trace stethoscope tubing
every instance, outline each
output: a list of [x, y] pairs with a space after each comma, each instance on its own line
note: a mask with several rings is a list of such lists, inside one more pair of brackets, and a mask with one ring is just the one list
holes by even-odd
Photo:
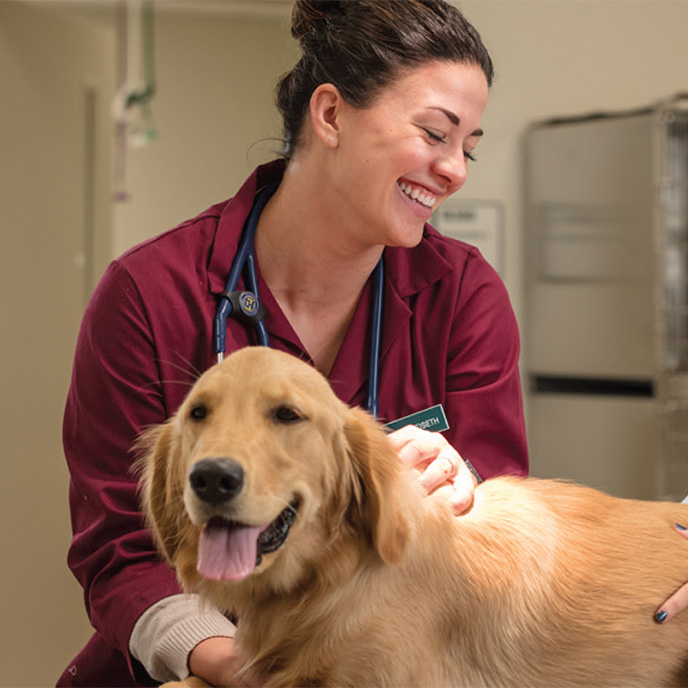
[[376, 419], [379, 415], [379, 383], [381, 348], [381, 336], [384, 288], [384, 260], [380, 257], [373, 276], [374, 283], [369, 354], [369, 375], [366, 408]]
[[[258, 298], [258, 284], [254, 245], [255, 232], [261, 212], [278, 187], [280, 182], [275, 182], [263, 190], [258, 196], [245, 223], [243, 234], [233, 261], [227, 281], [225, 290], [221, 295], [214, 322], [214, 332], [215, 352], [219, 363], [223, 359], [226, 348], [227, 321], [234, 309], [228, 295], [235, 290], [244, 267], [247, 268], [249, 290]], [[267, 329], [262, 318], [256, 325], [257, 338], [260, 345], [269, 347], [270, 343]]]

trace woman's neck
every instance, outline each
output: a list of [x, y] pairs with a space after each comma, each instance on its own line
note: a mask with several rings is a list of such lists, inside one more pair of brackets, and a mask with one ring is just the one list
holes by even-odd
[[268, 203], [261, 216], [256, 234], [256, 253], [263, 277], [273, 291], [277, 290], [287, 295], [292, 306], [297, 307], [300, 301], [319, 302], [327, 306], [359, 294], [378, 261], [382, 251], [383, 246], [363, 246], [356, 242], [343, 214], [328, 204], [326, 192], [318, 192], [319, 180], [309, 181], [309, 175], [300, 168], [295, 169], [293, 161], [287, 168], [282, 183]]
[[263, 278], [318, 368], [326, 374], [330, 371], [366, 283], [382, 253], [382, 246], [356, 246], [335, 208], [323, 207], [322, 197], [317, 192], [317, 183], [309, 184], [300, 169], [293, 169], [291, 163], [280, 186], [263, 210], [256, 233], [255, 244], [256, 255]]

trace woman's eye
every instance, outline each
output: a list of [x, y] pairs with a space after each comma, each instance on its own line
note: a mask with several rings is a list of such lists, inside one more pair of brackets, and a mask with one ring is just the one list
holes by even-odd
[[439, 132], [433, 130], [423, 126], [418, 126], [432, 141], [440, 143], [445, 143], [446, 139], [444, 135]]
[[470, 152], [464, 151], [464, 158], [472, 162], [474, 162], [478, 159]]
[[279, 423], [288, 424], [295, 423], [304, 420], [304, 416], [294, 408], [287, 406], [282, 406], [275, 408], [272, 415], [274, 420]]

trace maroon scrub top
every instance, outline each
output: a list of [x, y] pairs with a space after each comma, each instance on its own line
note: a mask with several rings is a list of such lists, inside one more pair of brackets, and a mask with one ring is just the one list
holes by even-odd
[[[84, 589], [86, 607], [95, 633], [83, 651], [68, 666], [57, 685], [106, 686], [146, 685], [154, 683], [127, 649], [133, 624], [148, 607], [179, 590], [174, 573], [160, 559], [139, 511], [136, 477], [131, 473], [134, 441], [142, 430], [165, 420], [177, 410], [195, 377], [214, 363], [212, 325], [218, 298], [224, 287], [245, 220], [257, 190], [282, 175], [284, 164], [277, 161], [257, 168], [232, 200], [217, 204], [195, 218], [128, 251], [108, 267], [85, 312], [77, 344], [64, 421], [64, 448], [71, 475], [70, 502], [74, 536], [68, 556], [69, 566]], [[415, 248], [385, 248], [386, 267], [379, 388], [381, 421], [390, 421], [441, 403], [450, 425], [444, 436], [485, 478], [498, 474], [527, 474], [528, 462], [518, 365], [520, 345], [516, 321], [503, 282], [474, 247], [440, 235], [427, 224], [422, 241]], [[367, 390], [371, 288], [367, 284], [329, 377], [334, 391], [346, 403], [364, 405]], [[311, 360], [264, 282], [259, 278], [260, 297], [267, 309], [265, 321], [273, 347]], [[255, 343], [254, 333], [232, 320], [228, 321], [227, 352]]]

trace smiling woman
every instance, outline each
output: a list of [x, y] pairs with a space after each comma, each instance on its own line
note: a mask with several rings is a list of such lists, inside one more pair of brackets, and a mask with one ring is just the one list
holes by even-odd
[[[93, 295], [83, 319], [65, 417], [65, 451], [72, 477], [71, 504], [75, 531], [69, 563], [84, 589], [96, 635], [60, 679], [60, 685], [133, 685], [183, 678], [190, 672], [215, 685], [232, 686], [246, 657], [233, 641], [234, 627], [222, 614], [203, 609], [194, 595], [182, 595], [173, 573], [160, 559], [138, 505], [138, 486], [131, 472], [131, 448], [142, 429], [160, 424], [180, 408], [195, 375], [179, 371], [204, 371], [214, 363], [213, 321], [247, 218], [264, 188], [275, 189], [255, 223], [256, 279], [271, 345], [311, 364], [326, 376], [342, 402], [363, 407], [370, 382], [371, 334], [381, 312], [379, 347], [379, 419], [420, 418], [431, 407], [447, 419], [443, 435], [406, 426], [388, 436], [401, 461], [419, 467], [421, 485], [429, 492], [449, 480], [457, 513], [471, 507], [475, 482], [471, 468], [484, 478], [501, 473], [526, 473], [527, 456], [518, 366], [520, 338], [504, 284], [475, 248], [440, 235], [427, 223], [432, 212], [465, 182], [468, 166], [482, 134], [481, 121], [494, 69], [478, 33], [457, 9], [443, 0], [296, 0], [291, 30], [302, 46], [299, 62], [277, 85], [277, 102], [284, 119], [284, 155], [256, 170], [233, 197], [128, 252], [112, 263]], [[256, 516], [246, 528], [225, 520], [202, 518], [200, 574], [209, 578], [239, 575], [282, 541], [293, 522], [296, 528], [307, 505], [288, 496], [277, 508]], [[186, 467], [184, 499], [203, 511], [203, 493], [212, 501], [237, 488], [243, 478], [230, 457], [208, 451], [213, 463]], [[280, 431], [299, 429], [302, 409], [280, 399], [265, 414], [266, 423]], [[254, 344], [254, 334], [232, 317], [226, 324], [226, 353]], [[186, 422], [199, 429], [214, 415], [210, 398], [190, 400]], [[380, 262], [385, 266], [381, 290], [371, 276]], [[232, 432], [241, 432], [241, 422], [234, 414]], [[165, 499], [163, 488], [152, 491], [152, 499]], [[245, 275], [235, 289], [248, 290]]]

